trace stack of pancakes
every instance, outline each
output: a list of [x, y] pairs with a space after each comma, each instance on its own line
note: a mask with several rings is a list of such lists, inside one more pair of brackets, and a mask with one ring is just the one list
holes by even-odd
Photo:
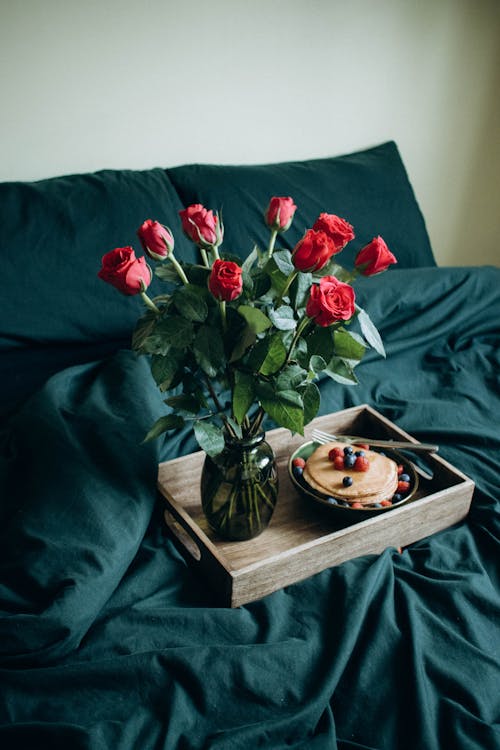
[[[398, 467], [395, 461], [379, 453], [364, 449], [365, 458], [369, 460], [369, 468], [365, 471], [359, 471], [353, 468], [336, 469], [333, 463], [328, 457], [331, 450], [336, 447], [345, 448], [346, 443], [331, 442], [319, 446], [309, 458], [304, 468], [303, 477], [310, 486], [317, 491], [350, 504], [355, 502], [364, 505], [374, 505], [386, 500], [391, 500], [398, 487]], [[345, 486], [343, 482], [345, 476], [351, 477], [353, 483], [349, 486]], [[356, 446], [352, 447], [356, 451]]]

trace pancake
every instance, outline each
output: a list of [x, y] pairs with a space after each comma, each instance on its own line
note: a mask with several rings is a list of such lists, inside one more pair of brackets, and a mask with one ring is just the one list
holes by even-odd
[[[306, 482], [315, 490], [332, 497], [351, 503], [357, 502], [363, 505], [372, 505], [385, 500], [391, 500], [398, 487], [398, 468], [395, 461], [379, 453], [368, 450], [364, 451], [365, 457], [369, 462], [369, 468], [365, 471], [360, 471], [353, 468], [336, 469], [328, 457], [329, 452], [336, 447], [345, 448], [347, 443], [335, 442], [319, 446], [308, 459], [304, 468], [303, 475]], [[352, 477], [352, 484], [347, 487], [342, 483], [345, 476]]]

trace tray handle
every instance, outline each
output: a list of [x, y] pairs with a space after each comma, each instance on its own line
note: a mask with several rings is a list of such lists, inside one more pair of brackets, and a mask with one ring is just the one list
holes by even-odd
[[201, 560], [202, 554], [200, 548], [183, 524], [168, 510], [164, 510], [164, 519], [167, 526], [189, 554], [198, 562]]

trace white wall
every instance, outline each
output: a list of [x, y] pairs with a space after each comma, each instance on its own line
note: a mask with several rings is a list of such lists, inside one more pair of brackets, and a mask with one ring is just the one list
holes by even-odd
[[0, 180], [31, 179], [104, 168], [167, 166], [190, 162], [257, 163], [340, 154], [392, 139], [398, 143], [425, 217], [439, 264], [499, 263], [500, 107], [500, 2], [493, 0], [190, 0], [0, 0]]

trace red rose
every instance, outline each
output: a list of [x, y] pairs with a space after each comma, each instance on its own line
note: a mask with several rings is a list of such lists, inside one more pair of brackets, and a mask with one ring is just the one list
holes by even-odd
[[102, 267], [98, 273], [99, 278], [111, 284], [121, 292], [126, 295], [134, 295], [146, 289], [152, 281], [152, 273], [144, 257], [136, 258], [132, 247], [127, 246], [122, 248], [117, 248], [105, 254], [102, 259]]
[[387, 270], [389, 265], [397, 263], [397, 260], [388, 248], [381, 236], [376, 237], [359, 252], [355, 260], [355, 266], [362, 275], [369, 276], [377, 274]]
[[288, 230], [291, 224], [297, 207], [294, 203], [292, 197], [272, 197], [265, 215], [266, 224], [272, 229], [281, 232]]
[[317, 325], [325, 327], [339, 320], [348, 320], [354, 315], [355, 309], [355, 295], [354, 291], [350, 285], [339, 281], [335, 276], [325, 276], [320, 279], [319, 284], [313, 284], [310, 291], [310, 295], [306, 307], [306, 315], [313, 320]]
[[198, 245], [205, 247], [211, 247], [218, 244], [222, 241], [221, 232], [217, 216], [210, 210], [205, 209], [202, 204], [194, 204], [179, 212], [181, 219], [183, 230], [190, 239]]
[[341, 252], [345, 245], [355, 237], [353, 227], [345, 220], [333, 214], [321, 213], [313, 226], [313, 230], [325, 232], [333, 241], [335, 245], [335, 253]]
[[210, 291], [216, 299], [223, 301], [231, 301], [237, 298], [241, 293], [243, 285], [242, 276], [242, 269], [234, 262], [217, 259], [214, 263], [208, 281], [208, 286]]
[[146, 219], [137, 231], [137, 234], [144, 250], [152, 259], [160, 261], [165, 259], [174, 250], [174, 239], [169, 229], [157, 221]]
[[322, 268], [336, 252], [335, 245], [331, 238], [324, 231], [317, 231], [309, 229], [295, 247], [292, 253], [292, 261], [296, 269], [300, 271], [316, 271]]

